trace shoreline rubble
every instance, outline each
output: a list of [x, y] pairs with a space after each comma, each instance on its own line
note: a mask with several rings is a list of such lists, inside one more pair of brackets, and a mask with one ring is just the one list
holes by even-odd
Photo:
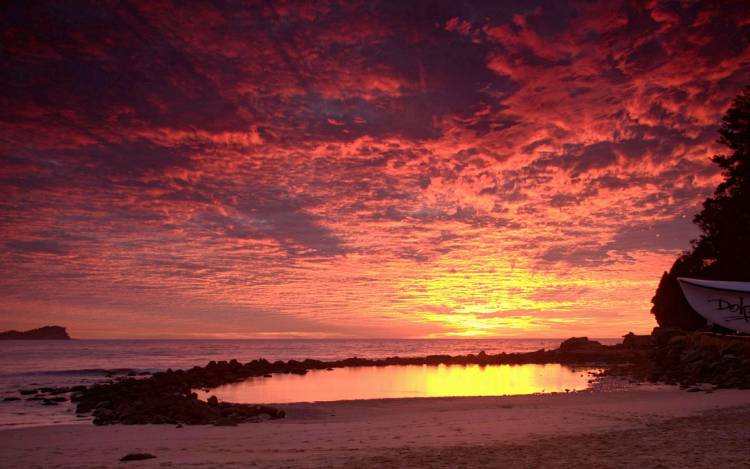
[[92, 385], [57, 388], [23, 389], [18, 392], [28, 400], [40, 401], [43, 405], [55, 405], [69, 397], [79, 416], [92, 415], [94, 425], [126, 424], [227, 425], [284, 418], [285, 410], [273, 406], [220, 402], [213, 395], [203, 402], [194, 390], [206, 390], [256, 377], [269, 377], [282, 373], [303, 375], [312, 370], [331, 370], [336, 368], [411, 365], [511, 365], [556, 363], [571, 366], [595, 366], [605, 368], [599, 376], [620, 376], [632, 381], [655, 382], [678, 385], [691, 391], [702, 390], [711, 392], [702, 385], [708, 384], [721, 388], [750, 389], [750, 337], [734, 336], [656, 328], [652, 334], [646, 336], [626, 335], [621, 344], [607, 345], [581, 337], [567, 339], [556, 349], [517, 353], [450, 355], [431, 355], [419, 357], [390, 357], [379, 359], [353, 357], [341, 360], [328, 361], [308, 359], [271, 362], [261, 358], [243, 364], [235, 359], [227, 361], [211, 361], [207, 365], [175, 370], [170, 369], [145, 376], [128, 373], [107, 382]]
[[309, 370], [327, 370], [346, 367], [409, 365], [463, 365], [538, 364], [557, 363], [571, 365], [601, 365], [631, 362], [642, 357], [643, 351], [621, 344], [608, 346], [584, 337], [565, 340], [556, 350], [540, 350], [525, 353], [473, 354], [456, 356], [446, 355], [432, 355], [421, 357], [390, 357], [382, 359], [352, 358], [333, 361], [307, 359], [270, 362], [264, 359], [257, 359], [243, 364], [236, 360], [210, 362], [204, 367], [195, 367], [185, 370], [167, 370], [142, 379], [132, 378], [92, 386], [73, 394], [70, 399], [77, 404], [77, 414], [91, 414], [95, 425], [121, 424], [234, 425], [240, 423], [283, 418], [285, 414], [284, 410], [269, 406], [220, 402], [213, 395], [206, 401], [200, 401], [194, 390], [214, 388], [226, 384], [243, 381], [249, 378], [271, 376], [276, 373], [306, 374]]

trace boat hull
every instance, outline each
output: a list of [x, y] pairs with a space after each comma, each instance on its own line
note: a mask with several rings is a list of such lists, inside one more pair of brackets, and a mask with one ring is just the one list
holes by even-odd
[[683, 278], [677, 279], [689, 304], [697, 313], [704, 317], [711, 323], [733, 330], [745, 333], [750, 333], [750, 282], [722, 282]]

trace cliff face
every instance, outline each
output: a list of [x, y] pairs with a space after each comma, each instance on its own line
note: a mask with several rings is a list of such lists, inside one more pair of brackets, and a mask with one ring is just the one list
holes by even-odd
[[8, 331], [0, 333], [0, 340], [68, 340], [72, 338], [67, 333], [65, 327], [55, 326], [47, 326], [22, 332], [16, 331]]

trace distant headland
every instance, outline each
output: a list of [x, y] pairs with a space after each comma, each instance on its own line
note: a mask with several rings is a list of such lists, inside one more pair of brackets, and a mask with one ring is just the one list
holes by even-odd
[[70, 340], [71, 338], [64, 327], [56, 326], [45, 326], [43, 327], [21, 332], [13, 330], [10, 331], [0, 332], [0, 340]]

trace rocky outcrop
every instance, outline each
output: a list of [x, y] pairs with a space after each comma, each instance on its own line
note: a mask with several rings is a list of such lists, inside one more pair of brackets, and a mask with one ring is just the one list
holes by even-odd
[[560, 352], [566, 353], [584, 351], [600, 351], [605, 347], [599, 342], [590, 340], [586, 337], [572, 337], [562, 342], [559, 348]]
[[[333, 361], [308, 360], [270, 361], [263, 359], [242, 363], [238, 361], [212, 361], [203, 367], [156, 373], [148, 377], [124, 377], [115, 381], [86, 388], [71, 388], [71, 400], [76, 403], [78, 414], [92, 413], [96, 425], [161, 423], [195, 425], [201, 424], [228, 425], [285, 417], [283, 410], [268, 406], [221, 402], [213, 395], [203, 402], [192, 390], [213, 388], [252, 377], [270, 377], [278, 373], [304, 374], [311, 370], [330, 370], [337, 368], [358, 366], [478, 364], [482, 365], [558, 363], [607, 367], [607, 374], [685, 385], [711, 383], [721, 387], [750, 388], [750, 337], [722, 336], [708, 333], [686, 334], [682, 331], [657, 328], [651, 336], [626, 335], [623, 344], [608, 346], [584, 337], [576, 337], [564, 341], [558, 349], [519, 353], [451, 355], [433, 355], [421, 357], [390, 357], [382, 359], [351, 358]], [[47, 395], [45, 401], [56, 402]]]
[[235, 425], [239, 423], [285, 417], [284, 411], [274, 407], [220, 402], [213, 395], [206, 401], [199, 400], [193, 390], [214, 388], [229, 383], [242, 381], [251, 377], [271, 376], [275, 373], [305, 374], [310, 370], [325, 370], [356, 366], [481, 364], [479, 365], [546, 363], [606, 364], [632, 362], [641, 352], [626, 349], [621, 346], [608, 346], [583, 338], [576, 338], [565, 342], [558, 350], [540, 350], [526, 353], [496, 354], [479, 353], [458, 356], [444, 355], [433, 355], [422, 357], [392, 357], [381, 359], [350, 358], [334, 361], [324, 361], [308, 359], [270, 362], [261, 358], [244, 364], [237, 361], [212, 361], [203, 367], [196, 367], [186, 370], [169, 370], [141, 379], [131, 377], [104, 384], [95, 385], [74, 393], [71, 399], [77, 403], [77, 413], [82, 414], [92, 413], [96, 425], [115, 424], [138, 424], [151, 423]]
[[552, 351], [556, 356], [559, 363], [574, 364], [598, 363], [602, 364], [631, 363], [641, 360], [648, 351], [647, 349], [637, 349], [626, 347], [621, 344], [610, 346], [603, 345], [600, 342], [591, 340], [586, 337], [573, 337], [562, 342], [558, 350]]
[[71, 338], [67, 333], [65, 327], [55, 326], [46, 326], [39, 328], [21, 332], [12, 330], [10, 331], [0, 332], [0, 340], [70, 340]]
[[731, 388], [750, 389], [750, 337], [709, 333], [685, 333], [678, 330], [660, 330], [655, 332], [659, 347], [655, 348], [651, 359], [640, 373], [641, 377], [651, 381], [690, 386], [702, 383], [714, 385], [721, 388]]
[[226, 403], [221, 403], [215, 398], [202, 402], [192, 389], [216, 386], [239, 379], [240, 374], [236, 372], [239, 362], [226, 362], [229, 373], [220, 378], [218, 370], [223, 368], [215, 362], [204, 368], [196, 368], [186, 371], [182, 370], [161, 372], [144, 379], [129, 378], [120, 381], [92, 386], [72, 396], [72, 400], [77, 403], [76, 412], [80, 414], [92, 413], [93, 423], [97, 425], [118, 424], [176, 424], [199, 425], [209, 424], [220, 425], [260, 421], [258, 420], [283, 418], [285, 414], [283, 410], [267, 406]]
[[637, 335], [631, 332], [623, 336], [622, 346], [627, 349], [634, 350], [640, 350], [649, 349], [653, 348], [655, 344], [655, 340], [653, 335]]

